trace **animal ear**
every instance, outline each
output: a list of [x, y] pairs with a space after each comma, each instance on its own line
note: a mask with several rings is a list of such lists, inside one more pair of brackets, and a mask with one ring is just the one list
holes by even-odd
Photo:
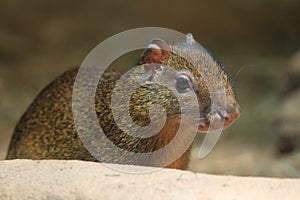
[[169, 49], [169, 45], [164, 40], [158, 39], [153, 39], [150, 43], [147, 48], [142, 55], [142, 62], [145, 63], [161, 63], [161, 61], [167, 57]]

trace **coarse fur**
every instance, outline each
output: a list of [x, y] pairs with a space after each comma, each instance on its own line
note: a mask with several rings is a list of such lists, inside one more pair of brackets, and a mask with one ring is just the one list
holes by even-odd
[[[216, 112], [222, 113], [226, 112], [235, 118], [227, 123], [228, 127], [239, 115], [239, 107], [228, 76], [223, 67], [214, 57], [203, 48], [187, 42], [170, 44], [157, 40], [151, 43], [156, 45], [160, 48], [148, 48], [144, 53], [139, 63], [141, 70], [145, 73], [137, 80], [145, 84], [132, 93], [129, 105], [129, 110], [132, 120], [140, 126], [147, 126], [150, 122], [155, 124], [156, 120], [160, 120], [161, 113], [152, 113], [154, 117], [150, 120], [149, 113], [153, 105], [159, 104], [166, 110], [167, 116], [165, 125], [156, 135], [146, 138], [128, 135], [119, 128], [114, 118], [111, 108], [111, 96], [116, 84], [122, 74], [111, 70], [106, 70], [98, 84], [95, 97], [95, 109], [98, 121], [108, 139], [116, 146], [126, 151], [140, 153], [153, 152], [164, 147], [176, 136], [181, 120], [181, 108], [175, 93], [163, 86], [153, 82], [161, 78], [156, 65], [152, 65], [153, 63], [161, 65], [164, 74], [164, 66], [168, 66], [190, 78], [191, 87], [198, 97], [197, 105], [188, 102], [185, 106], [192, 109], [187, 109], [192, 120], [198, 114], [198, 119], [203, 119], [199, 130], [205, 132], [210, 123], [214, 120]], [[78, 68], [74, 68], [66, 72], [51, 83], [38, 95], [21, 118], [16, 127], [9, 148], [7, 159], [74, 159], [90, 161], [95, 161], [153, 166], [160, 166], [161, 160], [144, 161], [130, 160], [126, 157], [119, 159], [118, 153], [103, 151], [108, 147], [102, 142], [103, 138], [96, 136], [90, 139], [89, 143], [95, 143], [93, 151], [99, 153], [97, 159], [87, 150], [77, 132], [72, 111], [72, 92]], [[185, 132], [179, 142], [162, 156], [162, 160], [173, 155], [175, 151], [186, 144], [193, 135], [188, 123], [183, 124]], [[189, 162], [190, 146], [172, 163], [166, 166], [170, 168], [186, 169]], [[226, 94], [226, 103], [225, 108], [218, 96], [218, 92], [221, 87], [225, 88]], [[121, 104], [126, 104], [122, 98], [127, 91], [119, 90], [117, 101]], [[200, 113], [193, 113], [195, 106], [199, 106]], [[132, 87], [130, 80], [124, 87]], [[174, 74], [171, 80], [178, 78], [178, 74]], [[96, 129], [91, 123], [90, 130]], [[212, 105], [212, 98], [216, 99], [214, 105]], [[211, 80], [208, 87], [207, 78]], [[191, 58], [195, 63], [188, 62]], [[89, 119], [82, 119], [89, 123]], [[177, 96], [184, 95], [179, 92]], [[185, 96], [190, 94], [186, 91]], [[89, 112], [94, 110], [85, 110]], [[172, 86], [176, 90], [176, 86]]]

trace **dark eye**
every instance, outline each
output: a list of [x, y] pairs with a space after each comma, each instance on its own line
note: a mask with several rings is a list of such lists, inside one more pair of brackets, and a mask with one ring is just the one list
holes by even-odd
[[176, 88], [178, 92], [182, 93], [187, 91], [191, 86], [190, 80], [187, 76], [183, 75], [181, 75], [177, 77], [176, 80]]

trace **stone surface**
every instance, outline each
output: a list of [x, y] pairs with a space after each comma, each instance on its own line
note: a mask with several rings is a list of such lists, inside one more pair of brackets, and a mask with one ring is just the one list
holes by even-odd
[[11, 199], [223, 199], [221, 200], [231, 199], [300, 199], [300, 179], [283, 179], [265, 178], [222, 176], [210, 175], [170, 169], [163, 169], [156, 172], [143, 174], [134, 174], [122, 173], [111, 169], [100, 163], [95, 163], [79, 161], [58, 161], [54, 160], [50, 161], [12, 160], [14, 161], [0, 161], [0, 200]]

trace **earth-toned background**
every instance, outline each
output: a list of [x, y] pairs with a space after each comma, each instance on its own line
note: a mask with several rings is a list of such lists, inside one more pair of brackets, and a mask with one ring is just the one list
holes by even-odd
[[[151, 26], [170, 28], [184, 33], [191, 32], [197, 41], [214, 54], [226, 67], [227, 71], [232, 74], [236, 92], [241, 106], [241, 118], [227, 130], [223, 134], [216, 146], [209, 156], [201, 160], [197, 158], [197, 152], [201, 142], [200, 135], [195, 144], [190, 170], [216, 174], [222, 174], [254, 176], [291, 177], [300, 177], [300, 152], [296, 147], [300, 142], [298, 135], [292, 137], [294, 151], [283, 154], [278, 153], [280, 134], [300, 134], [300, 128], [295, 128], [291, 132], [289, 128], [300, 122], [300, 106], [300, 98], [294, 97], [294, 104], [287, 102], [287, 98], [298, 90], [294, 86], [292, 92], [285, 88], [289, 86], [288, 81], [296, 81], [300, 79], [290, 79], [287, 71], [300, 65], [300, 61], [292, 57], [300, 48], [300, 1], [294, 0], [282, 1], [276, 0], [182, 1], [136, 1], [75, 1], [68, 0], [52, 1], [33, 1], [1, 0], [0, 6], [0, 159], [4, 159], [5, 154], [14, 126], [21, 115], [41, 89], [61, 73], [73, 66], [79, 66], [85, 57], [95, 46], [108, 37], [131, 28]], [[290, 74], [294, 75], [298, 70], [294, 70]], [[288, 128], [282, 128], [287, 123]], [[290, 111], [295, 114], [285, 113]]]

